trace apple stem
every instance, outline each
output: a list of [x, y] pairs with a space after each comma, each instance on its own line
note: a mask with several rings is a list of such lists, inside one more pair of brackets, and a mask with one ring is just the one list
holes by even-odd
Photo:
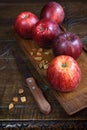
[[27, 16], [26, 14], [24, 17], [25, 19], [29, 17]]
[[65, 27], [61, 25], [60, 24], [60, 29], [64, 32], [66, 32], [67, 31]]

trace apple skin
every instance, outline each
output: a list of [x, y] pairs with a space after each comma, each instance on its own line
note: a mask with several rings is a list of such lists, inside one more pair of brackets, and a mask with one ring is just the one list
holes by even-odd
[[79, 58], [82, 51], [82, 43], [79, 37], [75, 34], [71, 32], [62, 32], [62, 33], [58, 35], [58, 36], [54, 41], [53, 47], [52, 47], [54, 55], [56, 56], [63, 55], [67, 55], [71, 56], [75, 59], [78, 59]]
[[47, 76], [48, 80], [51, 85], [51, 87], [55, 90], [57, 90], [61, 92], [68, 92], [72, 91], [77, 88], [78, 85], [80, 81], [81, 77], [81, 71], [79, 66], [76, 60], [70, 56], [62, 55], [60, 56], [58, 56], [53, 59], [50, 63], [47, 70]]
[[26, 39], [30, 38], [31, 40], [32, 36], [32, 29], [33, 27], [39, 20], [37, 16], [31, 12], [26, 11], [21, 13], [16, 17], [15, 21], [14, 26], [15, 31], [19, 34], [18, 35], [22, 37], [22, 38], [26, 38]]
[[41, 19], [46, 18], [50, 19], [54, 21], [58, 24], [61, 24], [63, 22], [65, 15], [63, 7], [58, 3], [56, 2], [49, 2], [48, 4], [44, 5], [44, 6], [41, 11], [40, 16]]
[[47, 48], [51, 47], [54, 39], [61, 33], [61, 30], [57, 23], [54, 22], [48, 19], [43, 19], [39, 21], [33, 28], [32, 33], [33, 39], [37, 44], [38, 45], [42, 47]]

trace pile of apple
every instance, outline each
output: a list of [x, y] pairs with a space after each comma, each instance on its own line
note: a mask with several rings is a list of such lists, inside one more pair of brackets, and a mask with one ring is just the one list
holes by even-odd
[[31, 12], [23, 12], [18, 15], [15, 21], [14, 26], [15, 29], [19, 36], [20, 36], [23, 38], [29, 39], [33, 39], [37, 45], [44, 48], [48, 48], [51, 47], [55, 56], [55, 57], [50, 63], [47, 70], [47, 77], [49, 82], [54, 89], [64, 92], [68, 92], [74, 90], [78, 85], [80, 81], [81, 77], [81, 71], [79, 66], [76, 60], [79, 58], [82, 51], [82, 43], [79, 37], [75, 34], [71, 32], [65, 31], [64, 32], [60, 29], [60, 25], [61, 25], [64, 19], [65, 15], [63, 7], [58, 3], [56, 2], [48, 2], [42, 9], [40, 15], [40, 19], [34, 14]]

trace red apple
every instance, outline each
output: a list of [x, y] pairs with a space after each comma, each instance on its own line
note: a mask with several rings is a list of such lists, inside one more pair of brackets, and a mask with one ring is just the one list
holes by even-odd
[[52, 88], [56, 90], [58, 90], [62, 92], [68, 92], [74, 90], [76, 88], [77, 88], [78, 85], [80, 81], [81, 77], [81, 71], [79, 66], [76, 60], [70, 56], [62, 55], [60, 56], [58, 56], [53, 59], [49, 65], [47, 71], [47, 76], [48, 80], [51, 85]]
[[39, 21], [38, 17], [34, 14], [30, 12], [24, 12], [20, 13], [17, 17], [15, 21], [14, 26], [15, 29], [18, 34], [19, 35], [24, 38], [32, 38], [32, 29], [35, 24]]
[[79, 58], [80, 55], [82, 51], [82, 43], [79, 37], [75, 34], [71, 32], [64, 32], [58, 35], [58, 36], [54, 41], [53, 48], [53, 52], [55, 56], [62, 55], [67, 55], [71, 56], [75, 59]]
[[48, 19], [43, 19], [39, 21], [34, 27], [32, 31], [32, 34], [33, 38], [39, 46], [47, 48], [51, 46], [53, 42], [54, 39], [58, 36], [61, 31], [58, 25], [54, 22]]
[[43, 18], [48, 18], [54, 21], [59, 24], [61, 24], [63, 22], [64, 18], [64, 12], [63, 8], [59, 3], [55, 2], [50, 2], [44, 6], [41, 11], [40, 18], [41, 16], [41, 20]]

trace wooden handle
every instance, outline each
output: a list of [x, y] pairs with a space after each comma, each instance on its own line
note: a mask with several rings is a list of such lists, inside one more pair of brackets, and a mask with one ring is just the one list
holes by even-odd
[[50, 105], [44, 96], [41, 90], [37, 85], [33, 77], [29, 77], [31, 78], [27, 78], [26, 81], [30, 90], [38, 105], [42, 113], [47, 114], [49, 114], [51, 110], [51, 106]]

